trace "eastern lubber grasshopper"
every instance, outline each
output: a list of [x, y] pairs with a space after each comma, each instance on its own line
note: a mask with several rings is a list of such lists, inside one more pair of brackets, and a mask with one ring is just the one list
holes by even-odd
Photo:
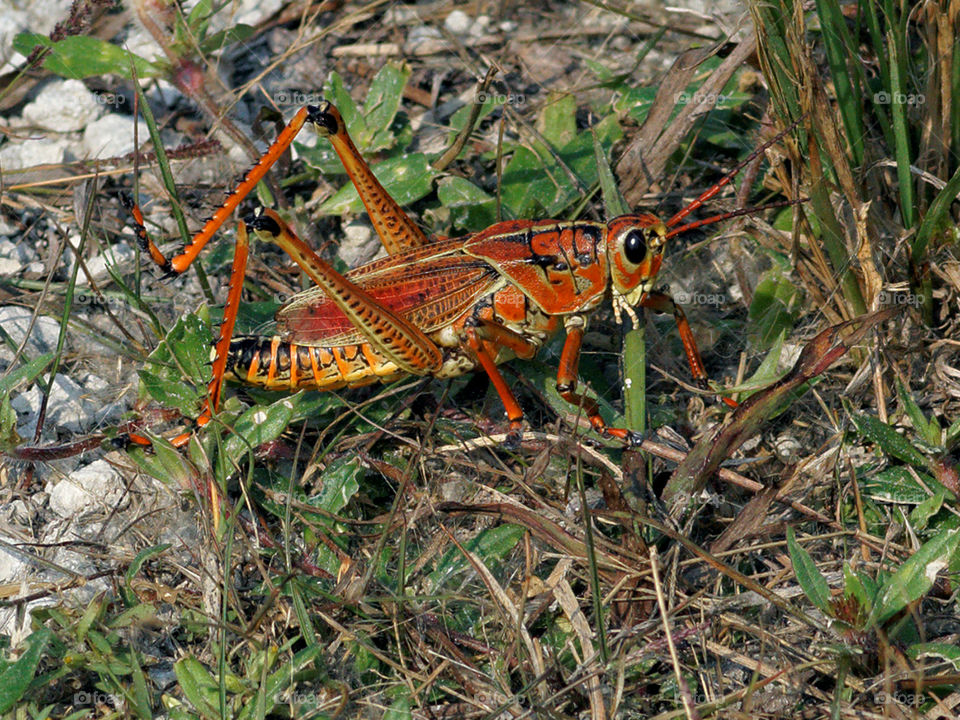
[[[205, 425], [217, 410], [225, 378], [277, 390], [315, 389], [329, 390], [391, 380], [407, 375], [455, 376], [480, 368], [487, 373], [505, 406], [512, 440], [518, 440], [523, 411], [496, 365], [513, 357], [530, 358], [563, 326], [566, 333], [557, 376], [557, 390], [566, 401], [582, 407], [594, 430], [636, 445], [642, 438], [629, 430], [607, 427], [594, 401], [577, 392], [578, 360], [588, 317], [608, 295], [618, 317], [638, 306], [674, 314], [694, 379], [705, 388], [706, 374], [689, 325], [680, 307], [668, 296], [653, 289], [667, 240], [688, 230], [755, 211], [738, 210], [683, 224], [682, 220], [727, 185], [738, 171], [788, 131], [758, 149], [732, 172], [666, 221], [648, 213], [623, 215], [608, 222], [507, 220], [468, 237], [428, 239], [379, 183], [349, 137], [338, 109], [327, 102], [299, 110], [258, 162], [181, 253], [167, 260], [146, 234], [139, 209], [133, 207], [140, 243], [159, 267], [172, 275], [182, 273], [286, 149], [307, 122], [330, 141], [351, 179], [389, 256], [341, 275], [300, 240], [274, 210], [264, 210], [258, 217], [239, 222], [227, 303], [218, 339], [207, 402], [197, 424]], [[292, 297], [277, 313], [277, 334], [272, 337], [233, 335], [247, 258], [249, 231], [280, 246], [317, 285]]]

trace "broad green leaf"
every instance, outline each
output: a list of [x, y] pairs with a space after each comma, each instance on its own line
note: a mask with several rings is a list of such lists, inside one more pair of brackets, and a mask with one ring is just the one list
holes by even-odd
[[850, 596], [856, 599], [861, 607], [869, 609], [873, 607], [875, 598], [878, 590], [876, 583], [869, 577], [851, 569], [849, 565], [844, 564], [843, 568], [844, 580], [844, 596]]
[[41, 657], [48, 644], [54, 637], [53, 633], [47, 628], [42, 628], [31, 634], [24, 642], [27, 648], [16, 661], [7, 665], [0, 672], [0, 713], [5, 713], [12, 709], [22, 697], [33, 679], [38, 667]]
[[358, 491], [365, 472], [364, 468], [354, 456], [344, 456], [331, 463], [324, 471], [322, 475], [322, 486], [319, 493], [307, 500], [307, 504], [322, 509], [328, 513], [335, 514], [341, 511]]
[[[475, 554], [486, 564], [503, 557], [512, 550], [522, 538], [525, 530], [522, 526], [511, 524], [503, 524], [483, 531], [469, 541], [463, 543], [464, 549]], [[451, 547], [439, 561], [435, 570], [429, 575], [428, 584], [431, 592], [436, 592], [453, 577], [461, 577], [463, 572], [470, 569], [470, 564], [459, 548]]]
[[876, 417], [855, 411], [850, 411], [850, 416], [859, 434], [865, 439], [878, 445], [887, 454], [917, 467], [925, 468], [928, 464], [926, 456], [892, 427], [882, 422]]
[[911, 525], [915, 531], [920, 532], [926, 529], [931, 518], [937, 514], [943, 506], [946, 492], [946, 488], [940, 487], [934, 494], [922, 502], [910, 513], [909, 518]]
[[748, 332], [752, 343], [757, 350], [765, 350], [773, 346], [782, 333], [788, 333], [792, 330], [797, 317], [802, 299], [802, 292], [796, 283], [778, 270], [774, 269], [766, 272], [755, 290], [748, 314], [751, 325]]
[[554, 95], [549, 98], [542, 112], [537, 119], [537, 129], [543, 137], [555, 147], [560, 148], [573, 141], [577, 137], [576, 120], [576, 102], [573, 96], [569, 94], [565, 94], [559, 98]]
[[908, 559], [883, 583], [872, 611], [868, 624], [881, 626], [908, 604], [923, 597], [933, 585], [939, 572], [948, 567], [960, 544], [960, 528], [940, 533], [920, 547], [915, 554]]
[[934, 416], [928, 420], [924, 415], [911, 394], [901, 380], [897, 377], [897, 387], [899, 400], [910, 419], [916, 433], [924, 443], [932, 448], [940, 446], [942, 439], [941, 428], [939, 423]]
[[273, 403], [265, 406], [257, 405], [249, 408], [231, 424], [231, 431], [223, 444], [223, 453], [218, 456], [215, 477], [219, 479], [224, 479], [230, 476], [238, 463], [254, 449], [279, 437], [289, 425], [294, 414], [295, 404], [297, 396], [283, 396]]
[[155, 77], [163, 74], [162, 67], [131, 53], [118, 46], [90, 36], [82, 35], [70, 36], [55, 42], [45, 35], [34, 33], [19, 33], [14, 40], [14, 48], [23, 55], [29, 56], [35, 46], [40, 45], [50, 49], [43, 62], [44, 69], [66, 78], [79, 79], [108, 74], [118, 75], [127, 79], [131, 77], [130, 65], [132, 60], [139, 78]]
[[349, 93], [344, 86], [341, 76], [335, 71], [331, 71], [324, 89], [324, 97], [334, 104], [339, 111], [348, 131], [361, 151], [366, 149], [357, 139], [369, 137], [366, 121]]
[[411, 702], [409, 697], [405, 695], [394, 700], [391, 705], [382, 716], [383, 720], [411, 720], [413, 716], [411, 710]]
[[212, 720], [220, 720], [219, 703], [219, 684], [202, 663], [192, 657], [187, 656], [174, 663], [174, 671], [185, 696], [195, 710], [205, 718]]
[[466, 179], [455, 176], [448, 176], [439, 179], [437, 185], [438, 197], [443, 207], [449, 209], [454, 226], [470, 232], [475, 232], [486, 228], [496, 222], [496, 202], [494, 198]]
[[829, 616], [833, 614], [830, 602], [830, 591], [826, 581], [807, 551], [797, 543], [793, 528], [787, 527], [787, 540], [788, 550], [798, 582], [806, 595], [816, 607]]
[[884, 469], [863, 479], [861, 483], [861, 489], [864, 494], [872, 498], [888, 502], [908, 504], [920, 504], [931, 497], [931, 492], [935, 493], [941, 489], [946, 490], [945, 498], [954, 495], [928, 474], [921, 472], [917, 472], [918, 482], [908, 468], [900, 465]]
[[[414, 153], [388, 159], [372, 167], [373, 172], [390, 196], [401, 206], [405, 206], [427, 196], [432, 191], [432, 180], [438, 174], [430, 167], [425, 155], [421, 153]], [[365, 209], [352, 183], [342, 188], [321, 205], [318, 212], [322, 215], [341, 215], [349, 213], [356, 214]]]
[[211, 331], [206, 323], [202, 321], [196, 312], [181, 318], [149, 357], [140, 375], [144, 389], [161, 405], [175, 408], [187, 417], [196, 417], [206, 393], [206, 387], [211, 374], [209, 363]]
[[52, 361], [55, 355], [54, 353], [46, 353], [35, 358], [11, 371], [8, 375], [0, 378], [0, 394], [6, 394], [22, 382], [26, 384], [31, 383], [44, 372]]
[[403, 90], [411, 74], [410, 68], [405, 63], [389, 62], [381, 68], [372, 81], [364, 104], [365, 122], [369, 137], [362, 137], [354, 142], [363, 142], [362, 147], [369, 152], [376, 151], [391, 147], [395, 140], [390, 128], [399, 109]]
[[920, 660], [924, 658], [930, 658], [935, 660], [948, 662], [953, 665], [955, 670], [960, 670], [960, 646], [950, 643], [928, 642], [930, 643], [919, 643], [911, 645], [906, 651], [907, 655], [914, 660]]

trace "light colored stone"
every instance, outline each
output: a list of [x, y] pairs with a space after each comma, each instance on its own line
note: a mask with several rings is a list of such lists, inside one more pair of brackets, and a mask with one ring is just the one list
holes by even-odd
[[49, 492], [49, 508], [62, 518], [72, 518], [95, 512], [111, 512], [129, 501], [121, 475], [114, 467], [103, 459], [99, 459], [88, 465], [75, 471], [52, 487]]
[[[134, 122], [132, 117], [111, 113], [89, 124], [84, 131], [82, 143], [82, 147], [87, 159], [108, 158], [122, 156], [134, 150]], [[149, 131], [145, 122], [139, 120], [138, 125], [139, 138], [142, 143], [149, 135]]]
[[[60, 327], [60, 323], [53, 319], [45, 316], [39, 316], [34, 323], [26, 347], [28, 354], [34, 356], [53, 351], [57, 343]], [[17, 306], [0, 307], [0, 325], [18, 346], [22, 343], [29, 327], [33, 314], [30, 309]], [[4, 344], [0, 344], [0, 361], [12, 361], [12, 352]]]
[[449, 13], [444, 22], [444, 27], [453, 34], [460, 35], [465, 34], [468, 32], [473, 21], [466, 13], [459, 9], [455, 9]]
[[374, 232], [369, 222], [363, 219], [358, 219], [349, 223], [343, 228], [345, 236], [338, 250], [338, 257], [351, 268], [357, 267], [372, 260], [379, 253], [382, 248], [379, 238]]
[[61, 164], [66, 160], [68, 151], [73, 145], [68, 139], [62, 138], [31, 137], [21, 142], [11, 142], [0, 148], [0, 166], [6, 172], [42, 165], [53, 164]]
[[80, 80], [68, 79], [49, 83], [42, 88], [34, 101], [26, 105], [23, 110], [23, 118], [34, 126], [57, 132], [69, 132], [81, 130], [98, 118], [104, 113], [104, 105]]
[[[59, 428], [72, 433], [84, 432], [93, 422], [98, 406], [88, 395], [83, 387], [67, 376], [57, 375], [53, 382], [47, 405], [44, 428]], [[42, 399], [42, 392], [36, 385], [26, 392], [12, 395], [10, 404], [13, 409], [24, 416], [23, 423], [17, 432], [24, 437], [33, 436]]]

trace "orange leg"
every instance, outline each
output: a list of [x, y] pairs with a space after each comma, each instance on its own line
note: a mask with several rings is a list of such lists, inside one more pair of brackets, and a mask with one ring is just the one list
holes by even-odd
[[424, 245], [428, 242], [423, 233], [380, 184], [350, 138], [338, 110], [328, 101], [320, 105], [301, 108], [280, 133], [269, 148], [203, 227], [177, 255], [168, 260], [148, 236], [144, 227], [142, 214], [136, 206], [130, 207], [141, 246], [159, 267], [168, 274], [179, 274], [185, 271], [212, 237], [288, 148], [306, 123], [311, 123], [319, 134], [328, 138], [341, 159], [367, 210], [371, 220], [386, 250], [391, 254]]
[[474, 352], [480, 364], [488, 375], [503, 403], [507, 414], [510, 429], [508, 434], [507, 445], [516, 447], [519, 443], [523, 417], [523, 413], [515, 396], [503, 377], [498, 367], [481, 340], [481, 335], [489, 332], [486, 328], [482, 330], [477, 327], [466, 326], [464, 332], [467, 346]]
[[593, 429], [601, 435], [615, 437], [625, 441], [633, 446], [637, 446], [644, 440], [640, 434], [625, 429], [609, 427], [600, 415], [598, 406], [594, 400], [576, 392], [580, 354], [585, 324], [582, 318], [572, 315], [566, 322], [566, 337], [559, 362], [556, 387], [558, 392], [563, 399], [578, 407], [582, 407], [590, 422]]
[[[708, 377], [704, 369], [702, 360], [687, 318], [681, 307], [667, 294], [659, 292], [651, 292], [644, 295], [639, 304], [643, 307], [662, 313], [672, 313], [679, 332], [695, 383], [702, 388], [706, 388]], [[730, 398], [724, 397], [720, 399], [730, 407], [734, 408], [739, 405]]]

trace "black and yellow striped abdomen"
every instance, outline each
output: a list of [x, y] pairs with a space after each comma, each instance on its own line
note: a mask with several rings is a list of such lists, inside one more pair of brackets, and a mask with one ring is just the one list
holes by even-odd
[[335, 347], [315, 347], [283, 342], [279, 336], [239, 336], [232, 338], [224, 378], [267, 389], [290, 391], [300, 389], [333, 390], [345, 387], [358, 387], [379, 381], [388, 382], [408, 375], [366, 342]]

